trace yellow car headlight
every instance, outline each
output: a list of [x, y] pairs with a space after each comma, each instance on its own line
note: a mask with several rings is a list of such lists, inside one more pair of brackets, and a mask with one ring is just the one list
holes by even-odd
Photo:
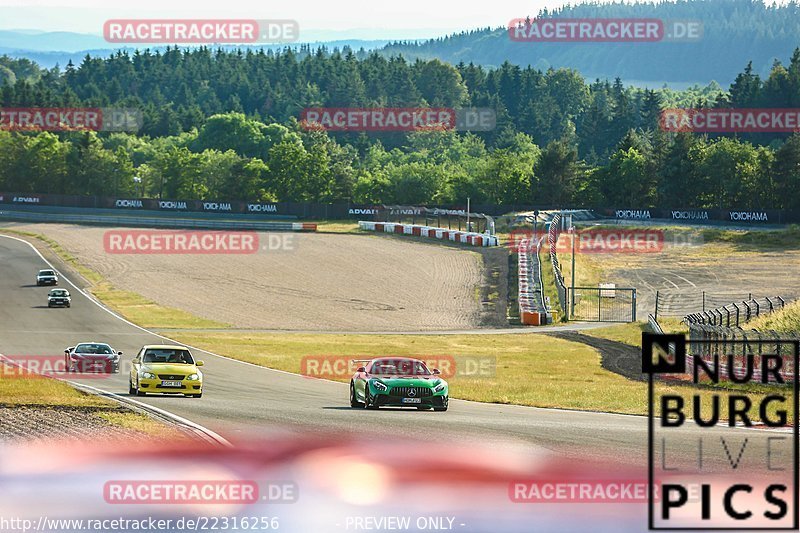
[[141, 378], [146, 379], [155, 379], [156, 377], [153, 373], [149, 372], [142, 372], [140, 376]]
[[189, 381], [198, 381], [201, 379], [199, 374], [197, 373], [195, 373], [190, 375], [185, 378]]

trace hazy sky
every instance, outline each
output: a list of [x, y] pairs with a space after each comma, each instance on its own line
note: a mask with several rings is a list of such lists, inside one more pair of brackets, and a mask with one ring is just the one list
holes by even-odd
[[[512, 19], [536, 14], [543, 7], [556, 7], [564, 3], [560, 0], [397, 0], [388, 1], [346, 0], [293, 0], [280, 2], [273, 0], [226, 0], [219, 2], [186, 0], [0, 0], [0, 29], [32, 29], [101, 34], [103, 22], [109, 19], [140, 18], [204, 18], [293, 19], [299, 22], [302, 36], [303, 30], [342, 31], [356, 29], [370, 29], [375, 38], [398, 38], [398, 30], [423, 30], [411, 33], [437, 34], [488, 26], [504, 26]], [[361, 31], [355, 36], [366, 37], [365, 32]]]

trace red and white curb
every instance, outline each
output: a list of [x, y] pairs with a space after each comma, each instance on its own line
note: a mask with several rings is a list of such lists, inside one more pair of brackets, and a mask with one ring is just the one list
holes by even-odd
[[446, 240], [479, 247], [498, 246], [498, 238], [495, 236], [481, 233], [426, 226], [386, 222], [358, 221], [359, 228], [366, 231], [372, 231], [408, 235]]
[[294, 231], [317, 231], [317, 224], [313, 223], [309, 223], [291, 222], [291, 229]]

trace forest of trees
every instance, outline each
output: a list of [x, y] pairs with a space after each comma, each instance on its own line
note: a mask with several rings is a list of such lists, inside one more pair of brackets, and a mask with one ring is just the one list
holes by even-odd
[[[172, 48], [163, 53], [143, 51], [104, 58], [86, 57], [81, 65], [43, 71], [28, 61], [0, 58], [0, 84], [0, 107], [131, 107], [143, 110], [144, 126], [138, 133], [41, 133], [0, 131], [0, 191], [145, 196], [166, 198], [377, 203], [462, 204], [467, 196], [477, 203], [573, 206], [800, 208], [800, 135], [774, 134], [727, 136], [663, 133], [657, 123], [663, 107], [800, 107], [800, 49], [784, 65], [776, 61], [764, 80], [747, 64], [727, 90], [713, 86], [682, 91], [628, 88], [619, 80], [587, 83], [577, 71], [563, 69], [542, 71], [506, 63], [493, 70], [470, 64], [449, 65], [437, 60], [411, 62], [374, 53], [360, 58], [350, 50], [262, 52]], [[497, 128], [490, 132], [421, 131], [408, 133], [335, 133], [306, 130], [296, 121], [304, 107], [359, 107], [382, 106], [492, 107], [498, 114]]]

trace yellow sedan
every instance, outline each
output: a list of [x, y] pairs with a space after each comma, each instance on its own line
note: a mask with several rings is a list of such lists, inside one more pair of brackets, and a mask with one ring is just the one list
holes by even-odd
[[129, 379], [129, 395], [144, 396], [148, 393], [177, 394], [198, 398], [202, 397], [203, 375], [198, 367], [203, 366], [203, 361], [195, 360], [188, 348], [176, 345], [145, 345], [133, 359]]

